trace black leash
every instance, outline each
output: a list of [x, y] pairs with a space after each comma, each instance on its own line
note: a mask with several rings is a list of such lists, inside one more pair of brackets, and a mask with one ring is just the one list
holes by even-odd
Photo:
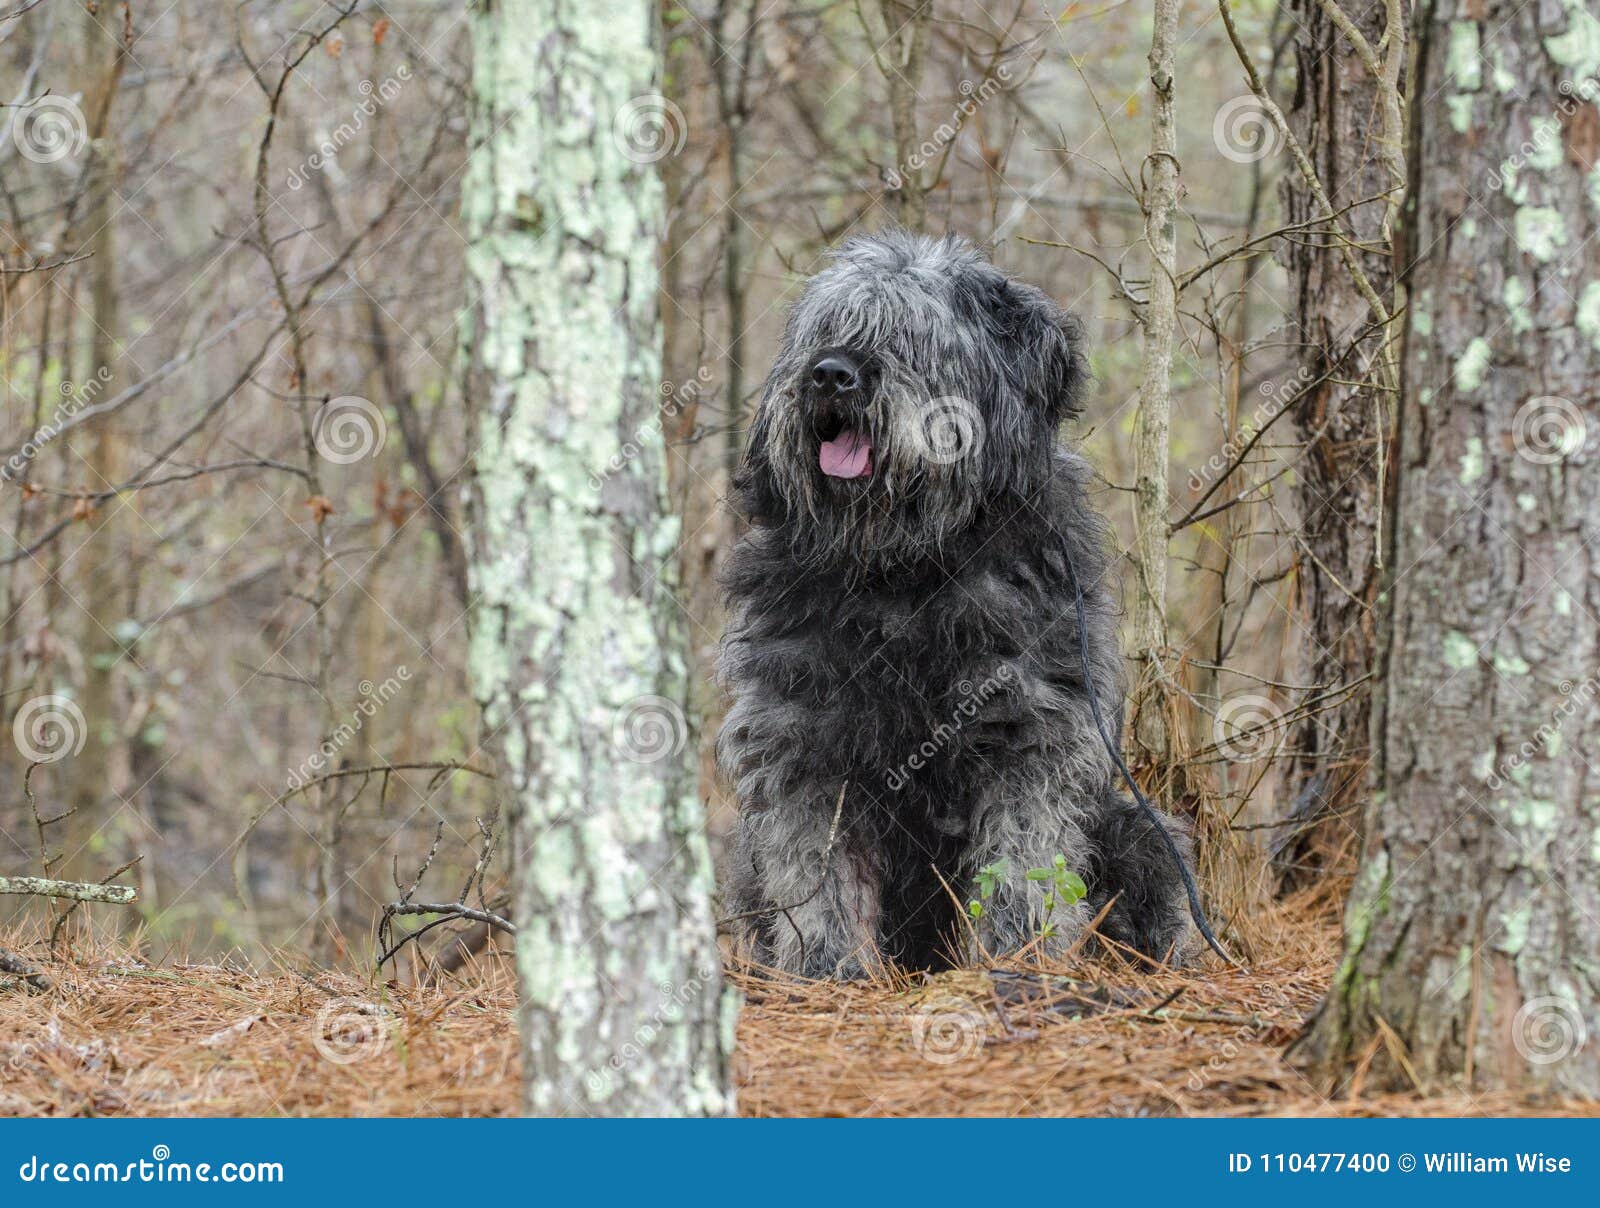
[[1180, 874], [1187, 894], [1190, 915], [1211, 950], [1235, 967], [1242, 967], [1221, 945], [1207, 922], [1193, 876], [1174, 839], [1157, 812], [1136, 784], [1121, 754], [1120, 745], [1112, 737], [1103, 719], [1095, 688], [1087, 636], [1087, 620], [1083, 593], [1070, 555], [1066, 560], [1074, 589], [1080, 656], [1091, 711], [1103, 742], [1140, 807], [1159, 834]]

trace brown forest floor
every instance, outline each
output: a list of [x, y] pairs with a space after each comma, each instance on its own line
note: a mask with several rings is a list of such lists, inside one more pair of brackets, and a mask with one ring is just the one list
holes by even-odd
[[[737, 1061], [741, 1111], [751, 1115], [1411, 1115], [1600, 1114], [1600, 1106], [1497, 1096], [1323, 1100], [1280, 1056], [1324, 989], [1337, 944], [1331, 921], [1284, 918], [1247, 972], [1205, 967], [1182, 974], [1138, 975], [1100, 959], [1050, 971], [1017, 966], [897, 983], [797, 984], [740, 976], [746, 996]], [[374, 985], [340, 973], [301, 973], [287, 963], [270, 974], [222, 964], [145, 965], [124, 951], [93, 948], [64, 963], [41, 960], [39, 946], [0, 936], [0, 948], [28, 956], [53, 984], [42, 992], [0, 973], [0, 1115], [503, 1115], [516, 1111], [517, 1071], [513, 986], [504, 960], [486, 960], [464, 978], [433, 986]]]

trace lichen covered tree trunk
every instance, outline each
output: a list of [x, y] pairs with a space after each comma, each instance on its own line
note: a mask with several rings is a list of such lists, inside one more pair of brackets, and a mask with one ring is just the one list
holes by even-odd
[[571, 5], [552, 0], [481, 0], [474, 8], [473, 148], [463, 191], [471, 297], [472, 384], [479, 442], [474, 476], [471, 669], [512, 812], [512, 871], [528, 1110], [564, 1114], [719, 1114], [732, 1107], [726, 1074], [734, 1002], [722, 985], [710, 909], [711, 869], [688, 761], [682, 621], [673, 597], [677, 525], [667, 514], [658, 400], [660, 353], [657, 247], [666, 221], [656, 170], [664, 103], [658, 94], [653, 4]]
[[1380, 791], [1369, 811], [1362, 865], [1346, 914], [1346, 952], [1305, 1050], [1330, 1084], [1370, 1060], [1365, 1087], [1547, 1088], [1569, 1094], [1600, 1095], [1600, 801], [1592, 768], [1600, 765], [1600, 443], [1600, 284], [1595, 281], [1600, 23], [1582, 4], [1527, 6], [1508, 0], [1440, 0], [1420, 14], [1408, 225], [1410, 321], [1405, 356], [1386, 637], [1388, 650], [1374, 754]]

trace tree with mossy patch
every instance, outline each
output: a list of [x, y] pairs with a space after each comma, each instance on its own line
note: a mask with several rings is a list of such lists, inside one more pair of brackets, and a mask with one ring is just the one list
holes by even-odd
[[689, 761], [682, 617], [673, 597], [677, 527], [666, 508], [665, 447], [656, 413], [662, 361], [656, 254], [665, 223], [656, 139], [675, 111], [659, 94], [654, 4], [567, 5], [548, 0], [482, 0], [473, 7], [473, 127], [462, 202], [471, 295], [466, 332], [478, 443], [473, 484], [471, 673], [509, 801], [526, 1108], [541, 1115], [715, 1115], [732, 1110], [728, 1065], [734, 1004], [721, 979], [710, 904], [711, 867]]
[[[1582, 299], [1591, 282], [1598, 213], [1591, 176], [1600, 82], [1600, 22], [1573, 0], [1553, 27], [1553, 7], [1443, 0], [1419, 14], [1403, 255], [1409, 304], [1386, 563], [1384, 650], [1374, 723], [1375, 794], [1368, 810], [1362, 864], [1346, 911], [1344, 956], [1301, 1053], [1332, 1089], [1359, 1077], [1365, 1088], [1546, 1091], [1600, 1096], [1600, 804], [1593, 768], [1600, 764], [1600, 407], [1600, 340], [1583, 330]], [[1527, 138], [1535, 120], [1560, 114], [1564, 142], [1544, 149]], [[1562, 215], [1559, 231], [1518, 217]]]

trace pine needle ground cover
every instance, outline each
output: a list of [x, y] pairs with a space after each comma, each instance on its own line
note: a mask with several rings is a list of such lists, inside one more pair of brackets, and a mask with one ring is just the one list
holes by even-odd
[[[934, 976], [851, 983], [805, 983], [744, 969], [735, 976], [746, 1002], [739, 1028], [738, 1073], [741, 1111], [756, 1116], [1600, 1115], [1600, 1105], [1510, 1095], [1401, 1096], [1322, 1098], [1283, 1055], [1326, 987], [1337, 948], [1337, 922], [1325, 909], [1297, 914], [1290, 903], [1240, 971], [1215, 962], [1184, 973], [1141, 974], [1110, 958], [1081, 959], [1047, 967], [1022, 961]], [[36, 973], [0, 973], [0, 1115], [20, 1116], [495, 1116], [517, 1111], [519, 1073], [510, 962], [492, 955], [457, 974], [423, 985], [302, 969], [285, 957], [269, 968], [142, 961], [136, 946], [82, 945], [52, 960], [40, 936], [0, 936], [0, 948]]]

